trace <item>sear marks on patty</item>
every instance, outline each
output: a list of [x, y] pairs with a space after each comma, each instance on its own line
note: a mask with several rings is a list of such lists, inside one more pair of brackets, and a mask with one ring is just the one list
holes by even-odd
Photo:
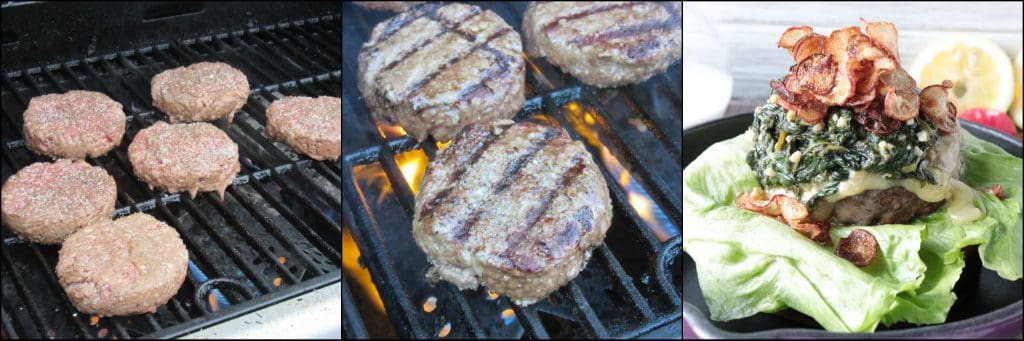
[[494, 12], [470, 5], [454, 4], [427, 4], [413, 8], [377, 25], [374, 29], [368, 42], [361, 48], [359, 56], [359, 89], [372, 113], [377, 119], [400, 124], [411, 136], [421, 141], [431, 136], [440, 141], [450, 140], [464, 126], [475, 122], [511, 118], [525, 101], [524, 86], [525, 65], [519, 35]]
[[600, 87], [618, 86], [642, 81], [657, 73], [661, 72], [681, 57], [681, 7], [677, 2], [532, 2], [524, 15], [523, 28], [529, 56], [545, 57], [553, 64], [588, 84]]
[[361, 7], [373, 10], [384, 11], [400, 12], [408, 10], [410, 8], [425, 2], [426, 1], [355, 1], [355, 4]]
[[871, 190], [831, 203], [824, 199], [818, 199], [813, 208], [812, 217], [819, 221], [826, 221], [830, 218], [841, 225], [864, 225], [869, 226], [885, 224], [898, 224], [906, 222], [914, 218], [931, 212], [942, 206], [943, 202], [928, 202], [921, 199], [915, 194], [901, 187], [894, 187], [884, 190]]
[[585, 265], [592, 249], [600, 245], [611, 221], [611, 206], [606, 186], [595, 164], [580, 142], [571, 140], [565, 130], [531, 123], [518, 123], [504, 129], [497, 128], [505, 122], [468, 125], [451, 146], [441, 151], [427, 169], [417, 198], [413, 226], [415, 239], [435, 267], [427, 274], [453, 283], [462, 289], [470, 289], [480, 285], [508, 296], [518, 304], [525, 305], [545, 297], [576, 276]]

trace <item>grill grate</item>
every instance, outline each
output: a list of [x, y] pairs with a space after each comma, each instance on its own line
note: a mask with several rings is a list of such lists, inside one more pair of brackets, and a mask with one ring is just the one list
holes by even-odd
[[[460, 291], [445, 281], [430, 289], [422, 277], [427, 263], [410, 235], [415, 196], [395, 156], [421, 151], [432, 161], [438, 149], [432, 139], [419, 143], [408, 137], [382, 138], [351, 77], [343, 83], [344, 150], [342, 164], [343, 219], [361, 251], [360, 264], [368, 268], [392, 323], [400, 335], [408, 338], [459, 337], [520, 338], [524, 332], [533, 338], [588, 337], [608, 339], [644, 336], [679, 322], [681, 315], [679, 270], [680, 236], [659, 239], [632, 205], [629, 193], [617, 186], [618, 178], [607, 166], [599, 167], [608, 185], [615, 212], [605, 245], [599, 247], [581, 274], [547, 299], [525, 308], [515, 306], [504, 296], [491, 303], [485, 290]], [[593, 89], [562, 73], [542, 60], [528, 60], [526, 83], [527, 101], [515, 121], [531, 120], [564, 126], [573, 139], [583, 141], [599, 166], [605, 146], [623, 163], [676, 227], [681, 223], [681, 108], [680, 65], [641, 84], [617, 89]], [[356, 54], [375, 24], [393, 14], [367, 11], [346, 3], [343, 7], [344, 64], [346, 75], [357, 75]], [[394, 193], [378, 201], [380, 186], [364, 185], [356, 175], [356, 167], [379, 166]], [[496, 12], [519, 32], [526, 4], [476, 4]], [[567, 105], [592, 107], [595, 131], [582, 131], [574, 124], [572, 115], [565, 113]], [[353, 338], [367, 335], [361, 316], [349, 305], [344, 316], [345, 337]], [[504, 306], [513, 309], [519, 324], [509, 328], [492, 324]], [[426, 312], [419, 307], [427, 297], [437, 297], [437, 311]], [[447, 323], [452, 327], [449, 335], [438, 334]], [[603, 142], [587, 143], [596, 135]]]
[[[77, 313], [64, 294], [53, 271], [59, 248], [22, 242], [4, 227], [3, 233], [3, 302], [0, 320], [6, 338], [95, 338], [108, 333], [119, 338], [179, 336], [339, 281], [341, 273], [340, 181], [342, 172], [338, 162], [316, 162], [293, 154], [280, 144], [269, 141], [262, 133], [266, 107], [275, 99], [289, 95], [340, 96], [341, 53], [335, 43], [340, 40], [340, 15], [330, 15], [293, 22], [204, 36], [21, 70], [0, 72], [2, 84], [3, 146], [0, 151], [3, 180], [30, 163], [50, 160], [27, 150], [21, 136], [21, 114], [32, 96], [78, 89], [102, 91], [124, 105], [129, 126], [120, 146], [105, 156], [86, 160], [91, 164], [105, 168], [118, 181], [117, 217], [144, 210], [178, 230], [189, 251], [190, 273], [180, 292], [154, 314], [105, 318], [94, 324], [87, 315]], [[133, 175], [126, 154], [127, 146], [138, 131], [165, 117], [151, 106], [148, 82], [159, 71], [201, 61], [223, 61], [245, 72], [253, 86], [249, 100], [230, 126], [216, 122], [238, 145], [243, 169], [226, 192], [224, 203], [208, 192], [194, 198], [151, 190]], [[207, 302], [211, 297], [223, 300], [218, 311], [212, 311]]]

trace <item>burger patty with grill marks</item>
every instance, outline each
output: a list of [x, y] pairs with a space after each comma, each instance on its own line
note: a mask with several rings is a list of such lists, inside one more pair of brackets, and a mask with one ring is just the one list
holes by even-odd
[[420, 4], [426, 1], [356, 1], [355, 4], [365, 8], [373, 10], [386, 11], [401, 12]]
[[527, 44], [527, 51], [530, 56], [546, 57], [548, 61], [588, 84], [600, 87], [613, 87], [642, 81], [664, 70], [682, 56], [681, 5], [676, 2], [602, 2], [532, 2], [525, 13], [522, 25]]
[[467, 126], [449, 147], [439, 152], [426, 171], [416, 200], [413, 231], [416, 242], [425, 252], [434, 268], [428, 271], [428, 278], [447, 280], [462, 289], [472, 289], [479, 285], [508, 296], [517, 304], [527, 305], [545, 297], [572, 279], [583, 269], [593, 249], [601, 244], [611, 221], [611, 206], [607, 187], [598, 169], [581, 143], [570, 139], [565, 130], [527, 122], [510, 125], [512, 121], [502, 121]]
[[427, 4], [415, 7], [377, 25], [366, 44], [360, 49], [358, 85], [363, 97], [376, 119], [399, 124], [413, 137], [421, 141], [431, 136], [440, 141], [451, 140], [462, 127], [475, 122], [511, 118], [524, 104], [524, 63], [519, 35], [494, 12], [470, 5], [454, 4]]

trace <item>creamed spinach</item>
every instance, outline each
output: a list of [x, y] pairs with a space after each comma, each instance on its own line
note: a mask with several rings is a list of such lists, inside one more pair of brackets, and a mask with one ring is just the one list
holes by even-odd
[[895, 131], [886, 135], [876, 135], [865, 130], [854, 119], [852, 110], [842, 107], [831, 107], [824, 121], [816, 125], [808, 125], [779, 105], [769, 102], [755, 109], [752, 129], [755, 147], [748, 153], [747, 162], [755, 172], [763, 188], [785, 188], [800, 196], [805, 189], [798, 185], [813, 183], [818, 185], [816, 194], [804, 197], [803, 203], [809, 207], [819, 198], [833, 194], [837, 191], [839, 183], [847, 179], [850, 171], [864, 170], [880, 174], [887, 179], [917, 178], [935, 184], [935, 176], [928, 166], [927, 152], [936, 142], [936, 130], [931, 123], [919, 118], [904, 123]]

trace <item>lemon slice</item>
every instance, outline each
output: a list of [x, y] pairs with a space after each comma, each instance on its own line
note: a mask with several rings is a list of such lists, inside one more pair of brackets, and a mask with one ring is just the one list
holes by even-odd
[[920, 52], [908, 71], [918, 82], [920, 88], [934, 84], [939, 84], [946, 79], [953, 81], [954, 86], [949, 92], [949, 98], [956, 106], [959, 112], [978, 107], [994, 109], [1005, 112], [1014, 100], [1014, 88], [1013, 67], [1007, 54], [991, 41], [975, 36], [961, 35], [933, 43]]
[[1018, 128], [1024, 128], [1024, 114], [1022, 114], [1022, 55], [1020, 51], [1014, 60], [1015, 78], [1015, 100], [1010, 114], [1014, 122]]

